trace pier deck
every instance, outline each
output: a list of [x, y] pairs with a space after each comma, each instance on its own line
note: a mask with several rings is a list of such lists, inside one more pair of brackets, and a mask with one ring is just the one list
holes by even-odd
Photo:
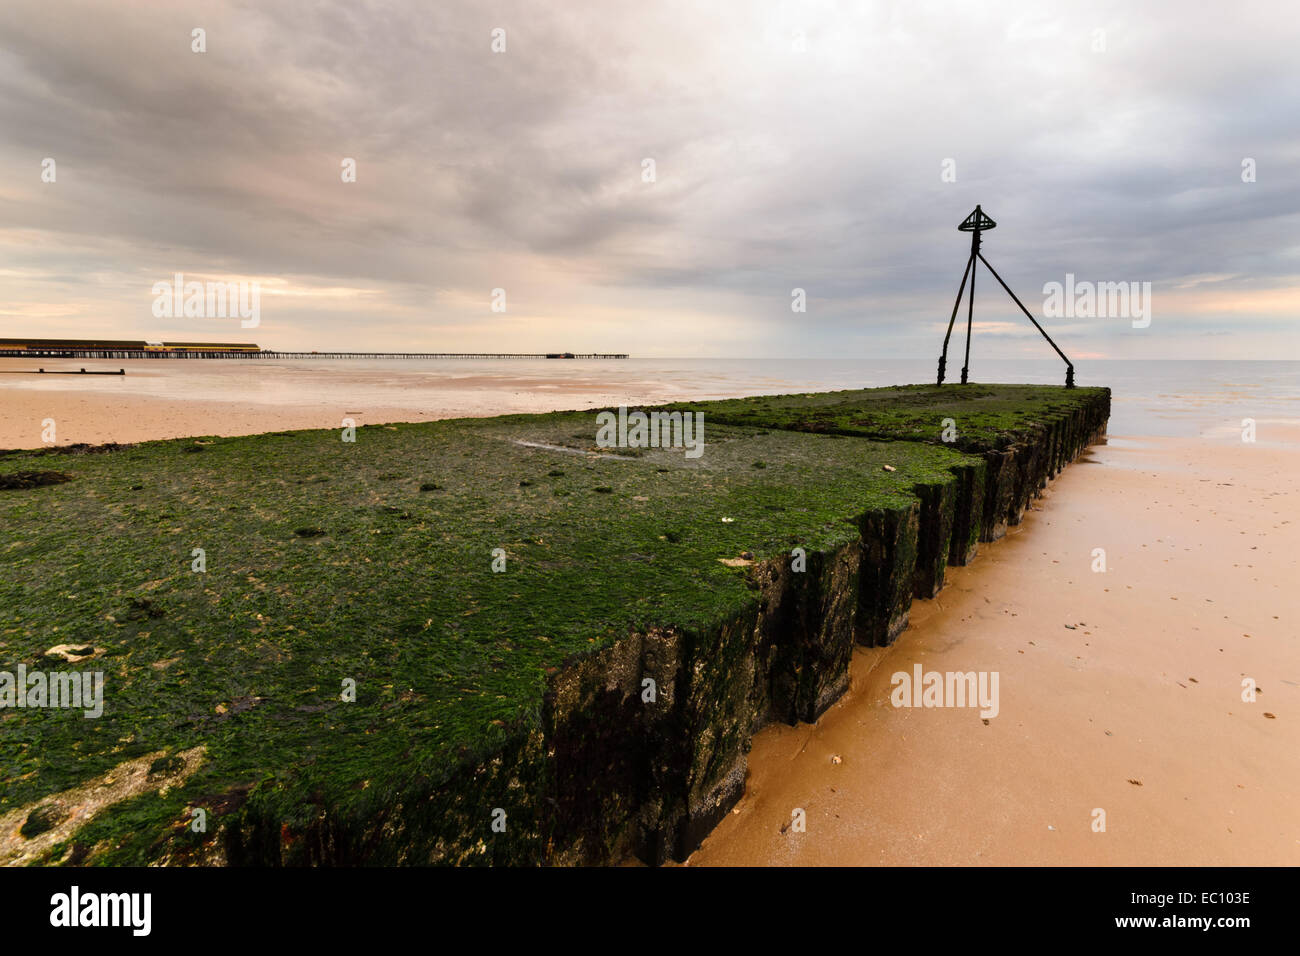
[[540, 353], [450, 353], [428, 352], [308, 352], [267, 350], [257, 351], [152, 351], [128, 349], [48, 349], [31, 348], [21, 351], [0, 351], [0, 357], [11, 358], [142, 359], [231, 359], [235, 360], [354, 359], [555, 359], [628, 359], [628, 353], [584, 353], [562, 354]]

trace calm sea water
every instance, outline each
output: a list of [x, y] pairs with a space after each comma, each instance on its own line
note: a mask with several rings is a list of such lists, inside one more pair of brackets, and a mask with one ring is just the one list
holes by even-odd
[[[0, 404], [7, 388], [75, 390], [104, 395], [128, 393], [183, 400], [248, 402], [282, 406], [342, 405], [349, 409], [403, 408], [438, 415], [476, 415], [589, 407], [595, 405], [853, 388], [934, 381], [934, 360], [702, 359], [635, 358], [626, 360], [258, 361], [40, 361], [46, 367], [128, 368], [124, 378], [0, 374]], [[1300, 424], [1300, 361], [1174, 361], [1092, 360], [1076, 365], [1077, 384], [1110, 386], [1113, 396], [1111, 435], [1225, 436], [1240, 430], [1243, 417], [1266, 423]], [[987, 360], [973, 369], [977, 381], [1063, 384], [1063, 367], [1055, 360]], [[3, 359], [2, 369], [31, 369], [34, 363]]]

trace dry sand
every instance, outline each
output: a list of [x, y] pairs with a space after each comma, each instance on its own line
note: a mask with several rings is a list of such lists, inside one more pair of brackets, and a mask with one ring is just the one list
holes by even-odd
[[[46, 420], [55, 421], [55, 444], [125, 442], [207, 435], [233, 436], [280, 430], [340, 428], [345, 417], [360, 425], [572, 409], [623, 403], [652, 403], [692, 397], [684, 386], [629, 377], [625, 381], [587, 369], [547, 369], [545, 376], [519, 362], [518, 372], [432, 374], [413, 371], [396, 362], [378, 377], [372, 369], [303, 365], [259, 369], [260, 362], [216, 362], [141, 360], [44, 360], [0, 359], [0, 448], [33, 448], [45, 446]], [[40, 367], [53, 371], [126, 369], [127, 375], [32, 374]]]
[[[914, 602], [911, 625], [891, 648], [856, 653], [851, 691], [814, 726], [768, 727], [754, 739], [746, 796], [689, 860], [691, 865], [1023, 864], [1232, 865], [1300, 863], [1300, 643], [1297, 639], [1300, 461], [1293, 433], [1290, 446], [1175, 439], [1111, 439], [1065, 471], [1007, 538], [982, 548], [970, 567], [952, 569], [936, 600]], [[894, 708], [890, 675], [918, 663], [927, 671], [999, 671], [1000, 713], [985, 723], [975, 709]], [[1253, 704], [1242, 700], [1242, 678], [1253, 677], [1261, 691]], [[1105, 548], [1107, 571], [1092, 572], [1093, 548]], [[795, 807], [806, 811], [805, 833], [790, 826]], [[1095, 809], [1105, 810], [1105, 832], [1093, 832]]]
[[453, 415], [426, 414], [422, 410], [397, 406], [374, 406], [358, 409], [323, 402], [314, 406], [278, 406], [254, 402], [229, 402], [178, 400], [135, 395], [108, 395], [92, 392], [3, 392], [5, 406], [0, 422], [0, 448], [42, 448], [43, 421], [54, 419], [56, 445], [79, 443], [131, 442], [204, 435], [237, 436], [271, 431], [341, 427], [342, 418], [349, 417], [358, 425], [406, 421], [420, 421]]

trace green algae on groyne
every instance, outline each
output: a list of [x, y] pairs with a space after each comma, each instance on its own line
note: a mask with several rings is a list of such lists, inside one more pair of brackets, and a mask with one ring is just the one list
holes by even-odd
[[[706, 452], [696, 460], [673, 448], [599, 449], [594, 411], [357, 428], [354, 443], [329, 430], [148, 443], [57, 461], [70, 480], [46, 487], [12, 481], [0, 498], [0, 670], [57, 671], [71, 647], [79, 669], [104, 672], [104, 715], [92, 721], [71, 710], [0, 708], [0, 863], [551, 864], [607, 862], [633, 851], [649, 862], [685, 858], [742, 794], [749, 739], [767, 721], [813, 721], [846, 690], [853, 643], [887, 644], [904, 629], [912, 597], [935, 594], [946, 572], [1017, 520], [1047, 480], [1105, 430], [1108, 390], [973, 385], [836, 392], [678, 405], [707, 419]], [[52, 451], [0, 455], [0, 477], [47, 470]]]

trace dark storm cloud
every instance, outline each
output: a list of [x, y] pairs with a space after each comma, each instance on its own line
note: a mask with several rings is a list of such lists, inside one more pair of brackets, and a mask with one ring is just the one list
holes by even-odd
[[[985, 250], [1030, 306], [1041, 304], [1043, 283], [1064, 278], [1151, 281], [1170, 305], [1144, 340], [1122, 337], [1123, 323], [1072, 323], [1064, 330], [1077, 348], [1115, 353], [1191, 332], [1222, 330], [1224, 319], [1195, 294], [1197, 277], [1236, 296], [1235, 327], [1254, 345], [1295, 317], [1297, 260], [1296, 30], [1285, 4], [1150, 3], [852, 4], [533, 4], [304, 2], [160, 4], [8, 0], [0, 12], [0, 204], [8, 269], [0, 269], [7, 335], [66, 301], [115, 323], [136, 320], [144, 287], [175, 270], [283, 279], [293, 320], [265, 334], [330, 343], [361, 322], [401, 342], [442, 329], [468, 347], [475, 336], [511, 335], [520, 347], [547, 339], [660, 351], [665, 330], [693, 331], [732, 354], [834, 354], [867, 341], [906, 354], [931, 351], [933, 323], [946, 321], [967, 245], [955, 226], [978, 201], [1000, 222]], [[485, 311], [495, 286], [521, 291], [513, 326]], [[808, 289], [809, 314], [789, 312], [791, 288]], [[41, 158], [58, 160], [58, 185], [38, 181]], [[358, 183], [340, 182], [342, 158], [358, 160]], [[490, 51], [492, 28], [506, 28], [507, 52]], [[1258, 162], [1258, 183], [1241, 182], [1243, 158]], [[190, 52], [193, 28], [206, 29], [207, 53]], [[657, 181], [642, 183], [642, 159], [655, 160]], [[1004, 304], [990, 298], [990, 319], [1012, 319]], [[956, 162], [956, 183], [939, 178], [945, 159]]]

